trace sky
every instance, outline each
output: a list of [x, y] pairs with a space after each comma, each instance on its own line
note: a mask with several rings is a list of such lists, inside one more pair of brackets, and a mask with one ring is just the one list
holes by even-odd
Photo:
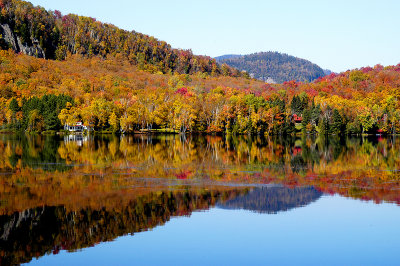
[[190, 49], [196, 54], [214, 56], [228, 54], [246, 54], [264, 51], [278, 51], [309, 60], [323, 68], [338, 72], [365, 66], [384, 65], [394, 65], [400, 63], [400, 0], [339, 0], [335, 1], [313, 0], [276, 0], [272, 1], [242, 0], [205, 0], [199, 1], [177, 0], [155, 0], [151, 1], [139, 0], [70, 0], [66, 1], [44, 0], [30, 0], [34, 4], [52, 10], [58, 10], [65, 14], [71, 13], [93, 17], [100, 21], [110, 23], [127, 30], [132, 30], [153, 36], [170, 44], [173, 48]]

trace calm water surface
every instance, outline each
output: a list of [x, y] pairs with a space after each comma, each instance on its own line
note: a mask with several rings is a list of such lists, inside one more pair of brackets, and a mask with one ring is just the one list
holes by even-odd
[[307, 138], [208, 137], [152, 136], [108, 137], [85, 137], [79, 136], [53, 137], [0, 135], [0, 265], [27, 263], [51, 265], [122, 265], [126, 264], [147, 265], [231, 265], [235, 264], [310, 265], [399, 265], [400, 231], [400, 143], [399, 139], [378, 137], [337, 139]]

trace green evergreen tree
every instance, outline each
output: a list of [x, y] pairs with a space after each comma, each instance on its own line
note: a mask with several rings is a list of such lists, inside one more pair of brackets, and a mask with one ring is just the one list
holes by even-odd
[[343, 121], [342, 117], [337, 109], [334, 109], [333, 112], [332, 121], [332, 125], [330, 129], [331, 133], [336, 135], [340, 135], [340, 134], [344, 133], [343, 130]]
[[329, 131], [329, 124], [328, 120], [324, 117], [323, 116], [321, 123], [319, 125], [320, 133], [319, 131], [320, 135], [324, 135], [324, 136], [328, 135]]
[[44, 121], [45, 125], [45, 129], [48, 130], [56, 130], [60, 128], [61, 124], [59, 120], [56, 112], [54, 111], [52, 112], [46, 116]]
[[317, 105], [313, 104], [315, 103], [313, 102], [311, 114], [311, 121], [317, 126], [319, 123], [319, 118], [321, 114], [321, 108], [319, 104]]
[[292, 99], [291, 104], [291, 109], [293, 113], [298, 114], [300, 109], [300, 98], [299, 100], [298, 96], [294, 96]]
[[296, 130], [295, 125], [293, 122], [294, 121], [289, 120], [286, 124], [286, 133], [290, 135], [290, 134], [294, 134]]
[[308, 109], [304, 109], [303, 114], [302, 125], [302, 129], [303, 133], [307, 133], [307, 128], [306, 130], [307, 125], [311, 122], [311, 111]]
[[16, 112], [20, 111], [20, 106], [19, 108], [18, 101], [14, 98], [13, 98], [10, 103], [9, 106], [10, 110], [15, 114]]

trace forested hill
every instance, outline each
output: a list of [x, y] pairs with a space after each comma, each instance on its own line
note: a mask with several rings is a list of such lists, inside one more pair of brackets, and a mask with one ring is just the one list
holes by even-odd
[[238, 69], [247, 71], [252, 77], [272, 83], [281, 83], [292, 80], [301, 81], [312, 81], [320, 77], [325, 76], [324, 70], [317, 65], [310, 62], [310, 61], [285, 54], [277, 52], [261, 52], [247, 55], [225, 55], [215, 58], [220, 63], [224, 63], [230, 66]]
[[93, 18], [80, 16], [71, 14], [63, 16], [59, 11], [48, 11], [41, 7], [36, 7], [28, 2], [17, 0], [0, 0], [0, 35], [0, 48], [5, 49], [12, 48], [14, 51], [41, 58], [64, 60], [68, 54], [79, 54], [89, 57], [96, 55], [104, 57], [110, 55], [114, 56], [118, 55], [129, 60], [133, 64], [138, 65], [140, 69], [155, 73], [159, 72], [166, 73], [173, 72], [183, 74], [191, 74], [200, 72], [214, 75], [239, 76], [240, 72], [227, 66], [221, 66], [211, 57], [193, 55], [192, 50], [184, 50], [174, 49], [168, 44], [153, 37], [133, 31], [126, 31], [110, 24], [102, 23]]

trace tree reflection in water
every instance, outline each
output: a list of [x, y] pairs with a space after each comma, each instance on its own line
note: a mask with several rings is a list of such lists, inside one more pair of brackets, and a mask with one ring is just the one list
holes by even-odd
[[338, 139], [334, 138], [268, 138], [241, 136], [187, 136], [183, 138], [178, 135], [117, 137], [113, 136], [59, 137], [0, 135], [0, 248], [2, 264], [27, 262], [33, 258], [52, 252], [57, 253], [60, 249], [75, 250], [113, 239], [118, 236], [142, 231], [163, 224], [174, 216], [189, 215], [194, 210], [204, 210], [216, 205], [225, 208], [242, 208], [264, 213], [274, 213], [309, 204], [326, 193], [367, 200], [395, 202], [400, 204], [400, 152], [400, 141], [396, 139], [375, 137]]
[[219, 188], [212, 190], [205, 189], [168, 192], [151, 192], [135, 198], [123, 205], [116, 204], [114, 207], [92, 208], [88, 206], [84, 208], [71, 210], [63, 206], [56, 206], [50, 207], [44, 206], [0, 216], [0, 249], [1, 255], [0, 264], [5, 265], [13, 265], [30, 261], [34, 257], [38, 257], [51, 253], [55, 254], [62, 250], [72, 251], [95, 245], [101, 242], [112, 240], [119, 236], [148, 230], [169, 221], [171, 217], [188, 215], [197, 210], [205, 210], [215, 205], [217, 201], [225, 201], [247, 191], [246, 189]]

